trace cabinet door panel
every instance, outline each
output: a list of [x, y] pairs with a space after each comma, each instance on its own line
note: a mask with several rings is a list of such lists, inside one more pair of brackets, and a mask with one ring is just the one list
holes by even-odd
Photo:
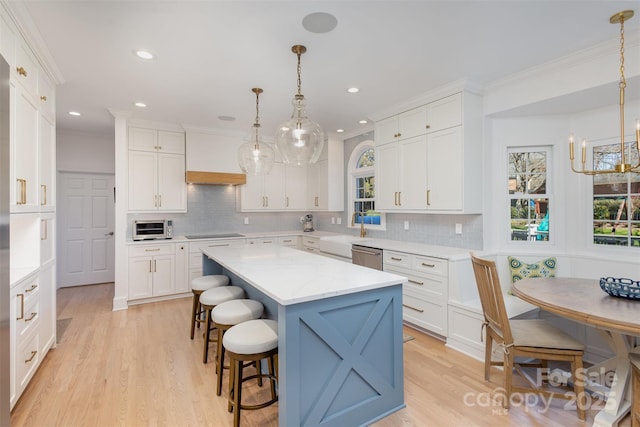
[[56, 153], [55, 146], [55, 124], [49, 120], [47, 116], [41, 114], [40, 119], [39, 152], [39, 179], [40, 183], [39, 190], [39, 201], [42, 211], [55, 211], [55, 179], [56, 181], [55, 170]]
[[20, 85], [11, 85], [12, 107], [10, 114], [12, 126], [11, 146], [13, 163], [13, 179], [10, 187], [12, 191], [11, 197], [12, 211], [29, 211], [33, 212], [39, 210], [38, 155], [38, 106]]
[[243, 211], [254, 210], [261, 210], [265, 209], [264, 188], [264, 181], [263, 176], [258, 176], [247, 174], [246, 179], [246, 184], [240, 189], [241, 193], [241, 207]]
[[153, 272], [153, 266], [151, 256], [146, 258], [133, 258], [129, 260], [129, 299], [147, 298], [152, 296]]
[[172, 255], [166, 255], [164, 256], [154, 256], [152, 260], [153, 266], [153, 296], [158, 296], [171, 294], [175, 292], [175, 272], [174, 268], [175, 264], [175, 257]]
[[158, 158], [158, 209], [163, 211], [174, 210], [186, 210], [186, 194], [187, 186], [185, 180], [185, 171], [184, 156], [177, 154], [169, 154], [159, 153]]
[[376, 147], [376, 209], [383, 210], [394, 210], [399, 208], [397, 205], [397, 197], [398, 187], [397, 183], [398, 169], [398, 150], [396, 142]]
[[381, 145], [396, 141], [398, 132], [398, 116], [393, 116], [376, 122], [375, 127], [375, 141], [376, 145]]
[[183, 133], [162, 131], [158, 131], [158, 150], [164, 153], [185, 154], [185, 138]]
[[307, 173], [307, 167], [302, 167], [286, 166], [286, 178], [285, 182], [286, 190], [285, 208], [289, 210], [304, 210], [306, 207]]
[[399, 206], [402, 209], [425, 209], [427, 206], [426, 200], [427, 184], [427, 169], [426, 165], [427, 153], [427, 137], [424, 135], [401, 141], [399, 146], [400, 152], [400, 166], [399, 171], [401, 183], [400, 185]]
[[270, 173], [264, 176], [264, 194], [266, 198], [266, 209], [271, 210], [283, 210], [285, 207], [285, 185], [284, 187], [285, 171], [284, 164], [275, 163]]
[[462, 95], [458, 93], [431, 103], [427, 105], [427, 113], [428, 131], [433, 132], [452, 127], [462, 125]]
[[463, 193], [462, 148], [462, 132], [460, 126], [431, 134], [428, 137], [427, 168], [428, 175], [429, 201], [428, 209], [435, 210], [461, 210]]
[[157, 145], [157, 131], [151, 129], [137, 128], [131, 127], [128, 131], [128, 147], [130, 150], [134, 150], [151, 151], [155, 152]]
[[398, 134], [399, 139], [412, 138], [426, 133], [427, 107], [423, 106], [401, 113], [398, 117]]
[[129, 210], [133, 211], [152, 210], [157, 210], [157, 191], [156, 187], [157, 167], [157, 155], [155, 152], [133, 151], [129, 151], [129, 196]]

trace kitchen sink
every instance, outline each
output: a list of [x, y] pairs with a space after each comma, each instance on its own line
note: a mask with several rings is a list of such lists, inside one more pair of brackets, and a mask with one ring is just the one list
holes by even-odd
[[353, 243], [357, 244], [363, 241], [364, 239], [358, 236], [346, 235], [339, 235], [337, 236], [331, 236], [323, 237], [319, 240], [318, 247], [321, 253], [322, 252], [336, 255], [350, 259], [352, 257], [351, 250], [351, 246]]
[[186, 235], [185, 238], [190, 239], [209, 239], [224, 238], [245, 237], [243, 234], [235, 233], [223, 233], [221, 234], [212, 234], [190, 235]]

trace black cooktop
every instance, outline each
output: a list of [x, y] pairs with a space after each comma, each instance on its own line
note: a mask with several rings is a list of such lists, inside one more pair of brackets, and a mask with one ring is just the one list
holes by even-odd
[[225, 233], [221, 234], [212, 234], [190, 235], [186, 235], [185, 238], [190, 239], [210, 239], [223, 238], [242, 237], [246, 237], [242, 234], [236, 233]]

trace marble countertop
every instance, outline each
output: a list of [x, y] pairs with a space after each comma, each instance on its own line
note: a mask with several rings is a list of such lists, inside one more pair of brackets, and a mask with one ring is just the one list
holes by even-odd
[[314, 254], [282, 246], [258, 246], [249, 245], [218, 248], [209, 248], [202, 250], [204, 254], [241, 278], [280, 304], [289, 305], [375, 289], [406, 282], [405, 277], [351, 264]]

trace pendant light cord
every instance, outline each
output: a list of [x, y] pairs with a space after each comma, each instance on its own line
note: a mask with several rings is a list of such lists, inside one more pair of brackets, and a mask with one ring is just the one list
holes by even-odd
[[301, 52], [297, 52], [297, 81], [298, 95], [302, 95], [301, 90]]

